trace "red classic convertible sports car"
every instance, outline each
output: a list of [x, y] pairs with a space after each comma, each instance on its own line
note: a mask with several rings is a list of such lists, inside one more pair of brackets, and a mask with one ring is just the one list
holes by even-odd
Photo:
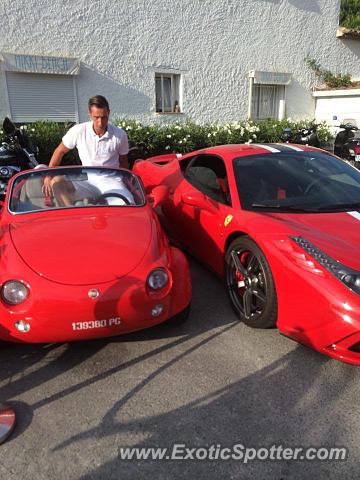
[[[191, 285], [187, 260], [180, 250], [170, 247], [153, 209], [164, 197], [164, 187], [155, 188], [147, 199], [139, 179], [129, 171], [104, 168], [64, 167], [32, 170], [15, 176], [10, 183], [0, 217], [1, 234], [0, 241], [0, 340], [20, 342], [59, 342], [112, 336], [149, 327], [172, 318], [175, 323], [187, 319], [191, 295]], [[53, 196], [45, 196], [44, 179], [52, 186]]]
[[360, 172], [331, 154], [315, 148], [285, 144], [246, 144], [220, 146], [182, 155], [171, 154], [151, 158], [135, 164], [134, 171], [140, 175], [147, 190], [163, 184], [168, 190], [167, 197], [158, 209], [161, 221], [170, 237], [224, 278], [231, 302], [240, 319], [249, 326], [264, 328], [277, 326], [280, 332], [329, 356], [360, 365]]

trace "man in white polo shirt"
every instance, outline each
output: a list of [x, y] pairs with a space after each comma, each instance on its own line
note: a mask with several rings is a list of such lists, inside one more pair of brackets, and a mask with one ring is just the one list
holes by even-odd
[[[128, 163], [127, 156], [129, 148], [127, 135], [125, 131], [109, 122], [109, 118], [110, 110], [109, 105], [105, 97], [98, 95], [89, 99], [88, 106], [89, 114], [91, 121], [75, 125], [69, 129], [62, 139], [62, 141], [54, 151], [49, 163], [49, 167], [54, 167], [59, 166], [64, 155], [72, 149], [76, 147], [81, 161], [84, 166], [104, 166], [114, 168], [128, 168]], [[44, 194], [52, 196], [55, 183], [54, 180], [46, 179], [44, 183]], [[64, 195], [64, 201], [67, 203], [68, 194], [66, 185], [59, 184], [60, 196]], [[59, 176], [57, 181], [62, 182]]]
[[110, 111], [108, 103], [104, 96], [98, 95], [89, 99], [88, 106], [91, 121], [75, 125], [64, 135], [61, 142], [55, 150], [48, 166], [53, 167], [60, 165], [63, 156], [72, 149], [76, 147], [81, 161], [84, 166], [105, 166], [115, 168], [121, 167], [128, 168], [127, 154], [129, 149], [128, 144], [128, 139], [125, 131], [109, 122], [109, 117]]

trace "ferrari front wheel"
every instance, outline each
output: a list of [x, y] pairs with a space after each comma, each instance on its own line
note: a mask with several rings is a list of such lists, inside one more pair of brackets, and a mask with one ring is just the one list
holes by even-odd
[[250, 237], [244, 236], [236, 239], [230, 244], [225, 256], [225, 278], [228, 294], [232, 305], [235, 311], [243, 322], [247, 325], [254, 328], [271, 328], [276, 325], [277, 313], [277, 299], [275, 287], [270, 267], [263, 252]]

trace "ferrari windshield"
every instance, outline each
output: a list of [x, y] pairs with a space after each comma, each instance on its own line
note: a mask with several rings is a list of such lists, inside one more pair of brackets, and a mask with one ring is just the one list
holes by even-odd
[[291, 212], [332, 212], [360, 209], [360, 172], [345, 162], [325, 152], [305, 151], [296, 151], [289, 153], [289, 151], [269, 154], [235, 158], [233, 163], [238, 192], [242, 208], [248, 210]]
[[63, 208], [82, 208], [98, 206], [115, 206], [119, 207], [144, 205], [145, 197], [143, 189], [137, 177], [129, 171], [105, 168], [65, 167], [61, 168], [36, 169], [18, 176], [12, 184], [8, 204], [11, 213], [20, 213]]

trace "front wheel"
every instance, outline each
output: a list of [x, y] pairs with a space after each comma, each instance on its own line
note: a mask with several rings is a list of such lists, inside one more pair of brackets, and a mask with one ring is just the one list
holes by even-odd
[[274, 283], [270, 267], [264, 254], [258, 246], [250, 237], [245, 236], [235, 239], [230, 245], [225, 256], [225, 278], [228, 294], [232, 305], [235, 311], [243, 322], [247, 325], [254, 328], [271, 328], [276, 325], [277, 315], [277, 297]]

